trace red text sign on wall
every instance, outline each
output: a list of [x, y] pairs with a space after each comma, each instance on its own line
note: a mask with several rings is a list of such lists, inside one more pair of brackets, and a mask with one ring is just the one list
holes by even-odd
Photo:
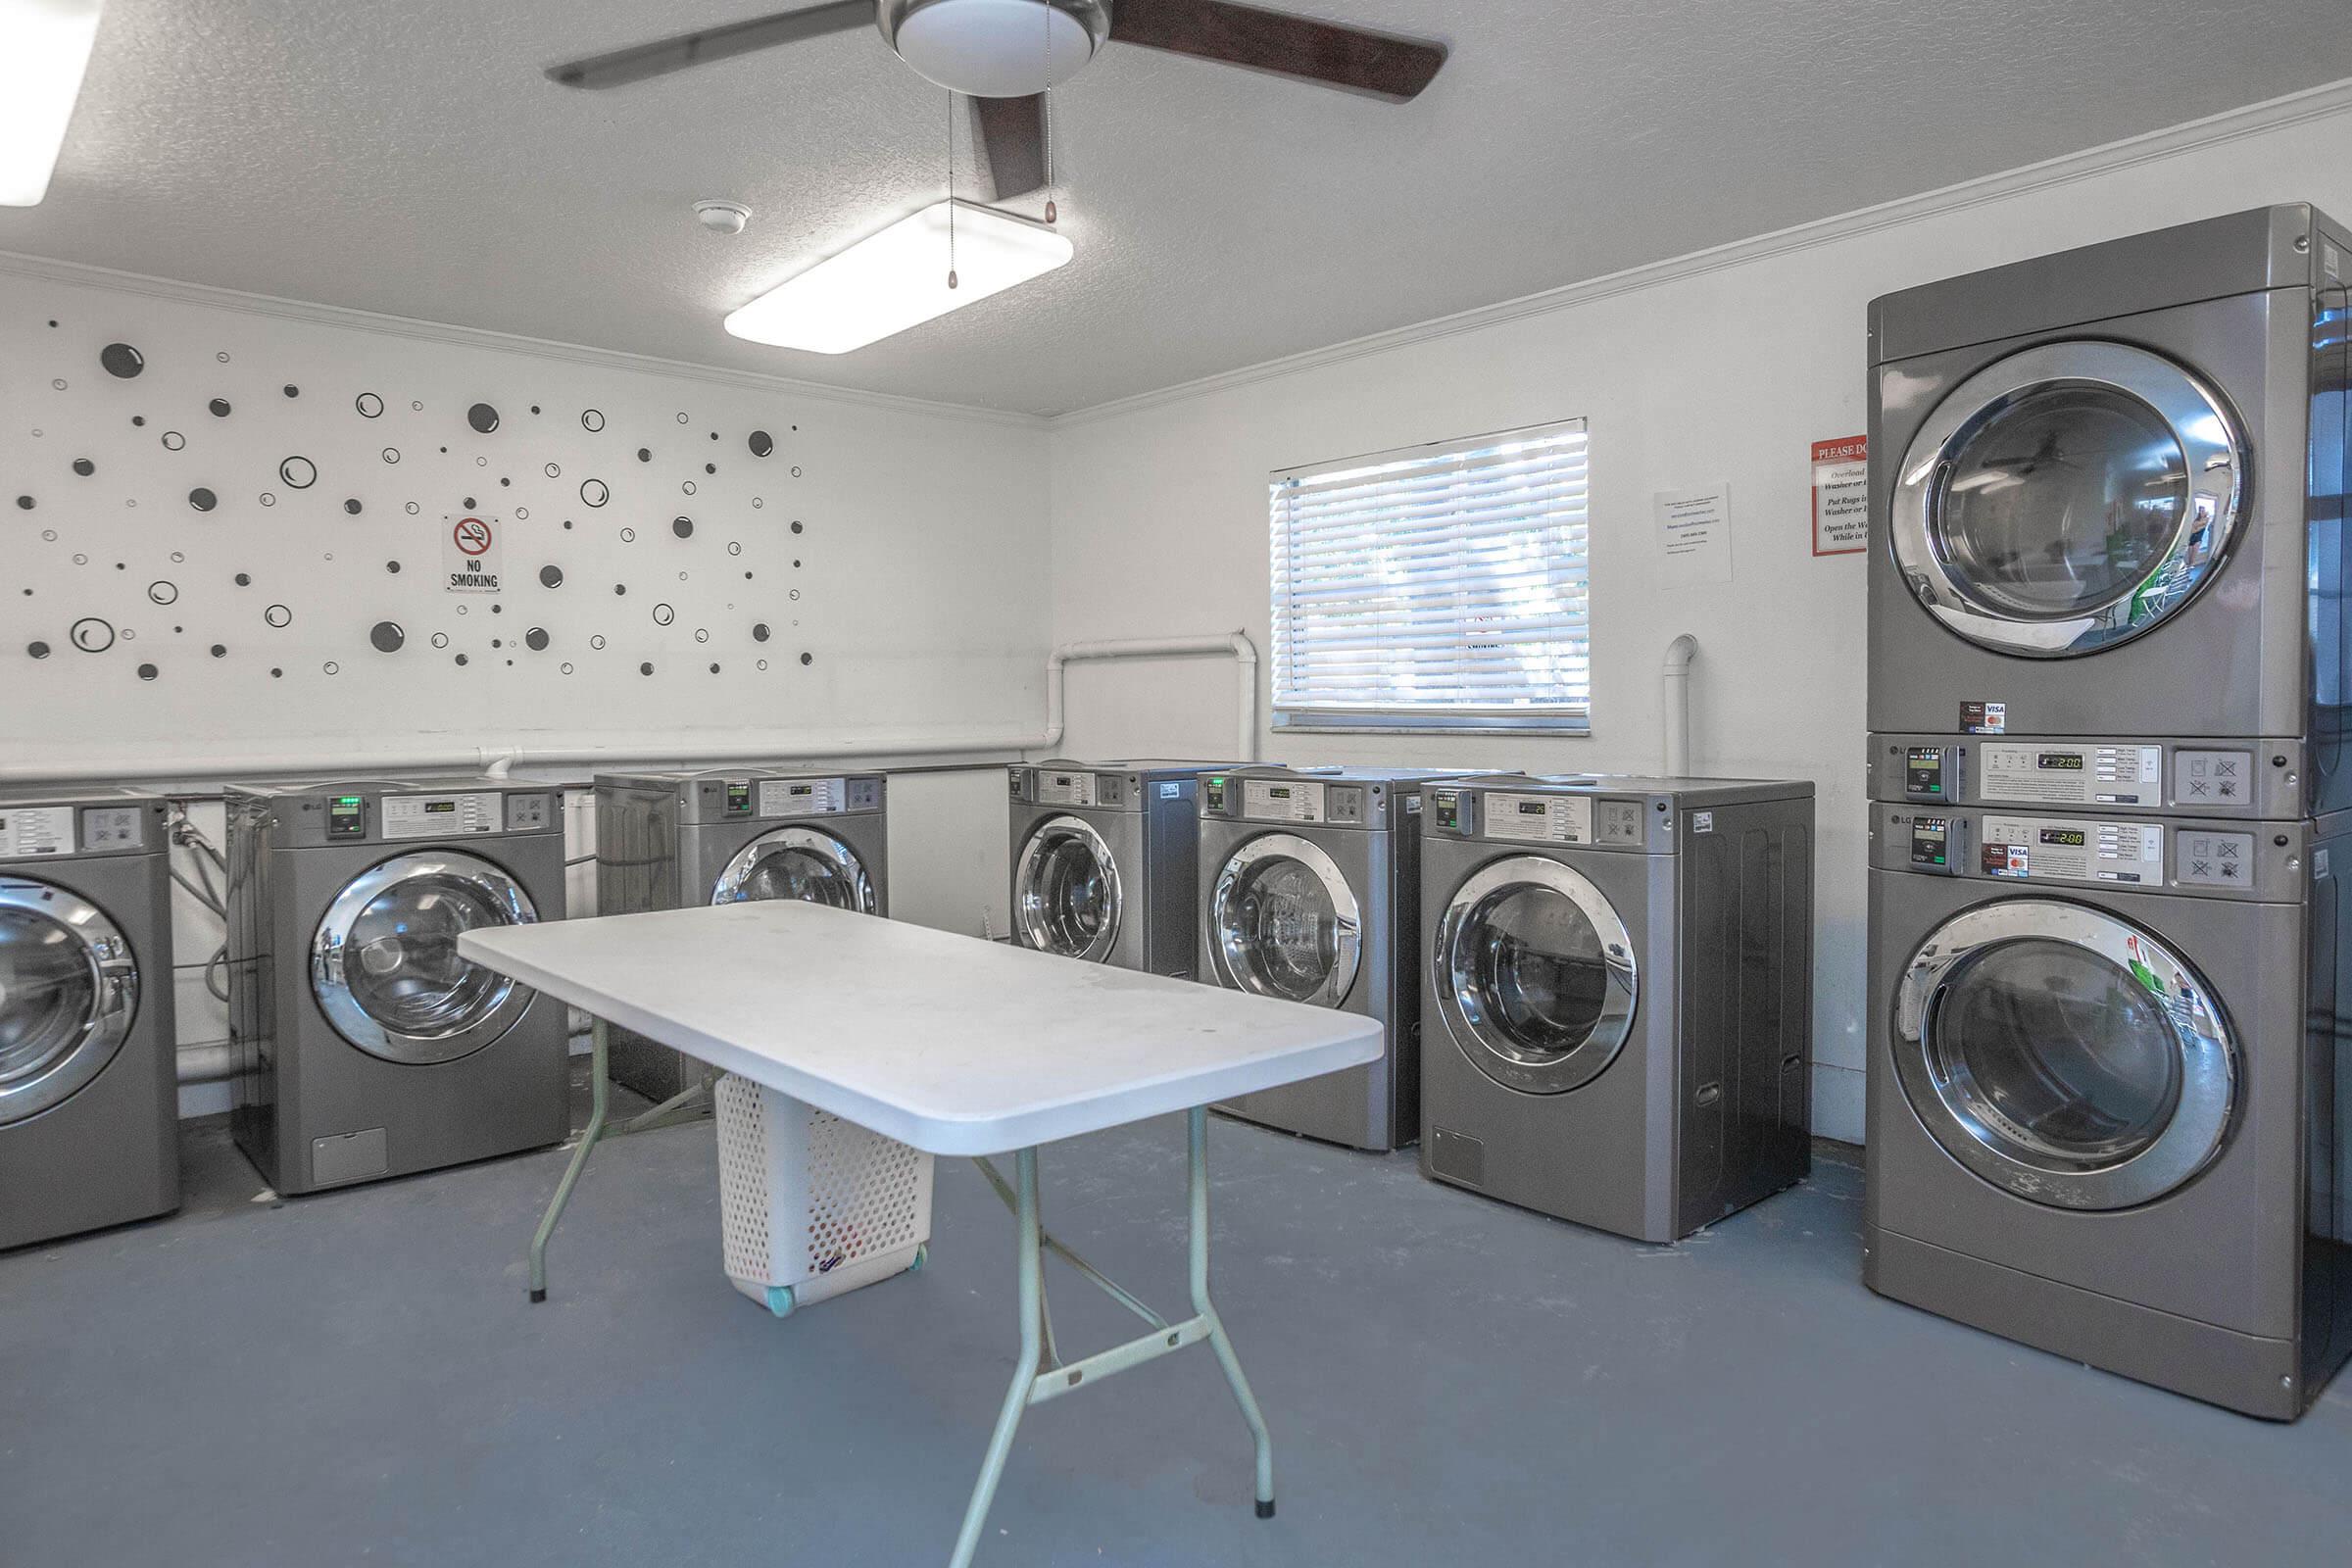
[[1816, 557], [1861, 552], [1867, 547], [1869, 499], [1866, 436], [1813, 442], [1811, 450], [1813, 553]]

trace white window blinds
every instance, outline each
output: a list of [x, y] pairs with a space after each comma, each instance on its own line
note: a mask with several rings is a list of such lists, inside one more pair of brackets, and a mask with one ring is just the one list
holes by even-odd
[[1585, 421], [1572, 421], [1274, 473], [1268, 486], [1272, 567], [1273, 695], [1278, 723], [1371, 727], [1585, 727], [1589, 721], [1588, 550], [1588, 459]]

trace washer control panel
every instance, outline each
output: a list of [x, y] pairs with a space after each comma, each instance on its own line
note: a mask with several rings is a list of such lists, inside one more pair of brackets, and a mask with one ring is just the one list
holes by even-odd
[[1983, 875], [2027, 880], [2162, 885], [2165, 873], [2165, 826], [2148, 821], [1999, 816], [1987, 813], [1981, 823], [1980, 865]]
[[845, 808], [847, 797], [846, 780], [839, 777], [794, 779], [763, 779], [759, 781], [757, 795], [757, 814], [763, 818], [786, 818], [838, 813]]
[[389, 842], [437, 837], [462, 837], [499, 832], [505, 824], [499, 793], [493, 791], [436, 795], [388, 795], [380, 799], [380, 835]]
[[2300, 741], [2254, 741], [2232, 745], [2197, 740], [1890, 735], [1873, 736], [1869, 753], [1872, 798], [1928, 805], [2110, 809], [2132, 812], [2177, 812], [2293, 820], [2305, 814], [2304, 747]]
[[1240, 813], [1245, 819], [1309, 824], [1327, 821], [1326, 785], [1321, 782], [1286, 779], [1244, 778]]
[[76, 852], [74, 809], [72, 806], [42, 807], [29, 806], [0, 808], [0, 859], [28, 858], [71, 856]]
[[1871, 864], [1879, 870], [2099, 889], [2299, 902], [2313, 872], [2310, 826], [2305, 823], [2251, 823], [2207, 819], [2028, 813], [1987, 809], [1921, 810], [1883, 802], [1873, 807]]
[[1594, 800], [1588, 796], [1567, 796], [1495, 791], [1484, 794], [1488, 840], [1559, 844], [1588, 844], [1593, 840]]

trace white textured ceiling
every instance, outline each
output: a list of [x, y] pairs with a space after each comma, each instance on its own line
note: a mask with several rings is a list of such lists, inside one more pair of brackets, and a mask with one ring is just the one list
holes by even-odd
[[[1064, 222], [1078, 255], [1061, 272], [844, 358], [760, 348], [726, 337], [719, 317], [776, 280], [942, 193], [946, 101], [861, 30], [598, 94], [556, 88], [539, 72], [556, 61], [768, 10], [780, 0], [111, 0], [79, 111], [46, 205], [0, 212], [0, 248], [252, 291], [946, 401], [1055, 414], [1918, 192], [2352, 74], [2342, 0], [1946, 0], [1921, 5], [1876, 0], [1309, 0], [1297, 9], [1446, 40], [1453, 58], [1422, 100], [1403, 108], [1116, 44], [1054, 97]], [[719, 240], [693, 224], [688, 204], [707, 195], [741, 199], [757, 213], [743, 237]]]

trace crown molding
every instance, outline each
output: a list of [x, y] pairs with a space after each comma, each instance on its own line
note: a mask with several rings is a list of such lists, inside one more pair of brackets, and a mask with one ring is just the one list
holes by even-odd
[[605, 370], [655, 375], [781, 396], [934, 417], [1043, 429], [1045, 417], [1015, 411], [924, 400], [471, 327], [400, 317], [187, 282], [22, 253], [0, 251], [0, 274], [145, 296], [186, 305], [418, 341], [522, 356]]
[[1800, 252], [2265, 132], [2352, 112], [2352, 77], [2016, 169], [1619, 271], [1054, 416], [1046, 422], [1054, 429], [1092, 423], [1535, 317], [1548, 315], [1760, 260]]

